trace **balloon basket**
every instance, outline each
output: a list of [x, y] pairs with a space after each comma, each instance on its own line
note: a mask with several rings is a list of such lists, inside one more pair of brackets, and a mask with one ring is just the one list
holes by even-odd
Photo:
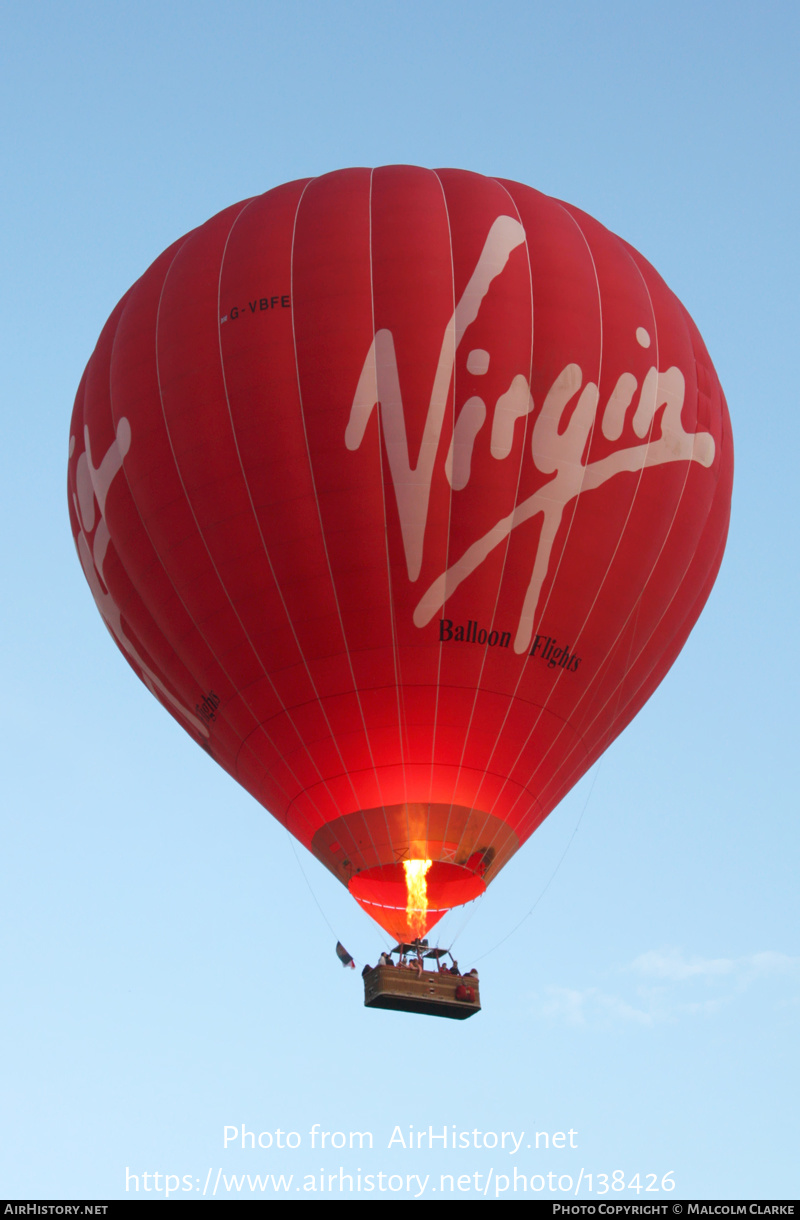
[[[461, 1020], [468, 1018], [481, 1010], [479, 987], [476, 973], [461, 976], [454, 962], [452, 968], [442, 967], [441, 959], [449, 955], [446, 950], [427, 949], [427, 942], [414, 942], [410, 944], [399, 944], [389, 953], [382, 955], [382, 964], [364, 969], [365, 1007], [407, 1012]], [[425, 962], [434, 959], [435, 969], [425, 969]], [[398, 955], [397, 964], [392, 959], [392, 954]]]

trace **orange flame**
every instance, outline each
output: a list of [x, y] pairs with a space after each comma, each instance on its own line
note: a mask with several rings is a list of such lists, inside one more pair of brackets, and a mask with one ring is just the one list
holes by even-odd
[[426, 875], [432, 864], [432, 860], [406, 860], [403, 865], [405, 873], [407, 893], [407, 906], [406, 910], [409, 933], [412, 939], [422, 938], [426, 930], [427, 920], [427, 892]]

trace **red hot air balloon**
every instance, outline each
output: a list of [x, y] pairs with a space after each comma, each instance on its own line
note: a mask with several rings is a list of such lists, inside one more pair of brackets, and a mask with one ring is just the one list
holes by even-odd
[[[642, 706], [670, 668], [710, 592], [725, 547], [732, 479], [732, 441], [725, 400], [705, 346], [685, 309], [641, 255], [581, 211], [519, 184], [464, 172], [401, 166], [343, 171], [290, 183], [230, 207], [167, 249], [119, 302], [102, 333], [78, 391], [70, 436], [69, 504], [79, 558], [103, 619], [137, 675], [187, 732], [336, 875], [378, 924], [400, 939], [422, 934], [448, 909], [476, 897]], [[425, 897], [409, 900], [403, 864], [412, 860], [424, 875]]]

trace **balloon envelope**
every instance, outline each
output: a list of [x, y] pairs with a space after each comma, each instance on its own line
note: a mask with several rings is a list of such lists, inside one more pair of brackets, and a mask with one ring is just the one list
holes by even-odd
[[674, 661], [706, 601], [721, 560], [729, 518], [733, 447], [724, 397], [704, 344], [685, 309], [642, 256], [583, 212], [522, 185], [459, 171], [397, 167], [347, 170], [285, 185], [225, 210], [169, 247], [126, 294], [106, 324], [77, 393], [70, 436], [69, 505], [79, 558], [105, 624], [141, 680], [194, 739], [331, 870], [387, 932], [408, 937], [403, 859], [429, 859], [427, 927], [449, 908], [475, 898], [642, 706]]

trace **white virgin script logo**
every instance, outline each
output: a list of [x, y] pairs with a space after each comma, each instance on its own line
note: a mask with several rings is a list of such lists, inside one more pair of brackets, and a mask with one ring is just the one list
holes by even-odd
[[[77, 495], [73, 493], [73, 504], [79, 527], [76, 546], [83, 571], [101, 615], [108, 629], [119, 645], [139, 669], [142, 680], [155, 696], [178, 712], [201, 736], [209, 737], [209, 731], [205, 724], [180, 703], [143, 659], [124, 627], [120, 610], [107, 588], [104, 572], [104, 564], [111, 538], [105, 515], [106, 500], [112, 483], [120, 471], [131, 444], [131, 426], [124, 416], [117, 424], [115, 438], [97, 467], [93, 463], [89, 428], [84, 426], [84, 450], [77, 459], [75, 480]], [[77, 446], [74, 434], [70, 439], [69, 454], [71, 459]], [[93, 544], [88, 541], [92, 529], [94, 533]]]
[[[459, 586], [515, 528], [540, 513], [542, 518], [539, 542], [514, 641], [515, 652], [526, 653], [532, 639], [535, 616], [557, 533], [566, 507], [578, 494], [598, 487], [617, 474], [677, 461], [694, 461], [707, 468], [714, 460], [715, 443], [709, 432], [686, 433], [680, 419], [686, 390], [684, 376], [675, 365], [663, 372], [652, 366], [644, 378], [632, 416], [633, 432], [645, 443], [622, 449], [591, 464], [582, 460], [598, 416], [599, 389], [592, 381], [583, 386], [582, 369], [572, 362], [561, 371], [549, 391], [531, 429], [531, 454], [537, 471], [554, 476], [475, 542], [429, 586], [416, 607], [413, 620], [419, 628], [429, 623]], [[472, 276], [445, 329], [417, 463], [412, 469], [393, 336], [387, 329], [376, 332], [358, 382], [345, 435], [348, 450], [360, 447], [374, 407], [379, 407], [383, 435], [397, 503], [409, 579], [416, 582], [420, 574], [431, 487], [457, 351], [466, 329], [475, 319], [492, 282], [503, 271], [513, 250], [525, 241], [524, 229], [513, 217], [501, 216], [493, 222]], [[469, 482], [474, 442], [487, 416], [484, 400], [471, 396], [458, 414], [443, 471], [454, 491], [462, 490]], [[501, 461], [511, 454], [516, 421], [535, 412], [528, 379], [518, 373], [495, 404], [490, 443], [491, 457]], [[606, 440], [619, 440], [638, 385], [635, 375], [622, 373], [602, 411], [601, 428]], [[490, 354], [478, 348], [468, 354], [467, 367], [473, 375], [487, 372]], [[661, 435], [647, 437], [662, 406]], [[640, 326], [635, 335], [641, 346], [649, 347], [650, 335]], [[577, 393], [581, 393], [565, 427], [561, 421]]]

